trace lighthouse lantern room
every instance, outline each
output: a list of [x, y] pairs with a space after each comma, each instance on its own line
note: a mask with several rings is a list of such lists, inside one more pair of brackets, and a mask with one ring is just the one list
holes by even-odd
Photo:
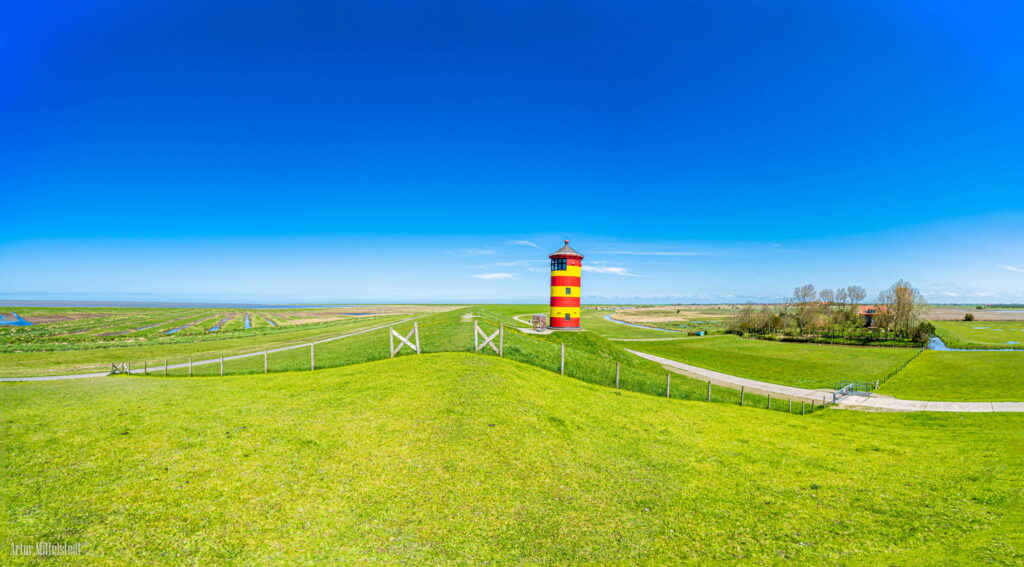
[[565, 240], [562, 248], [548, 256], [551, 260], [550, 307], [549, 328], [557, 330], [580, 330], [580, 290], [582, 262], [584, 256], [569, 246], [569, 241]]

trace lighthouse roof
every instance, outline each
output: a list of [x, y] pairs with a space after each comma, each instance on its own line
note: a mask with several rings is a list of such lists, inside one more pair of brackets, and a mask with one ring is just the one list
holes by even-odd
[[561, 257], [572, 258], [578, 258], [582, 259], [584, 256], [576, 251], [571, 247], [569, 245], [569, 240], [565, 240], [563, 245], [560, 249], [553, 253], [549, 255], [549, 258], [557, 258]]

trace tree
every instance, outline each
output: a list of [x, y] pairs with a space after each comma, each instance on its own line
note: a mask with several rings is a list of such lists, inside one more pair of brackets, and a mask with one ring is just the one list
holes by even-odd
[[816, 307], [817, 293], [814, 285], [809, 284], [794, 288], [792, 302], [796, 310], [796, 323], [801, 333], [807, 328], [812, 327], [816, 314]]
[[974, 321], [975, 319], [974, 315], [973, 314], [968, 312], [969, 313], [965, 313], [964, 317], [964, 321]]
[[881, 292], [877, 301], [880, 312], [879, 323], [886, 328], [905, 338], [913, 338], [921, 316], [927, 304], [922, 294], [908, 282], [904, 280], [899, 280], [887, 289]]
[[854, 285], [856, 286], [848, 286], [846, 291], [850, 302], [854, 304], [860, 304], [866, 297], [866, 292], [863, 287]]

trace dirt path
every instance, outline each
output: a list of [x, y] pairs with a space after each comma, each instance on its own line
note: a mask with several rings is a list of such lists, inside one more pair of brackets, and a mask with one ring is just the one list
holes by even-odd
[[[824, 396], [827, 402], [832, 402], [832, 389], [812, 390], [764, 382], [735, 376], [636, 351], [626, 350], [632, 354], [660, 364], [667, 369], [685, 375], [735, 389], [742, 387], [747, 391], [762, 394], [804, 400], [821, 402]], [[1024, 402], [945, 402], [904, 400], [876, 394], [869, 396], [850, 395], [839, 399], [835, 408], [869, 411], [915, 412], [922, 411], [955, 412], [1024, 412]]]

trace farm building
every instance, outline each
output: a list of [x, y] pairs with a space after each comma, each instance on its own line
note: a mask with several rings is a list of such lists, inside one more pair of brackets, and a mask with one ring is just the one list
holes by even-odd
[[881, 307], [873, 305], [862, 305], [858, 307], [858, 315], [862, 318], [864, 327], [872, 327], [876, 326], [878, 314], [879, 315], [884, 312], [884, 306]]

